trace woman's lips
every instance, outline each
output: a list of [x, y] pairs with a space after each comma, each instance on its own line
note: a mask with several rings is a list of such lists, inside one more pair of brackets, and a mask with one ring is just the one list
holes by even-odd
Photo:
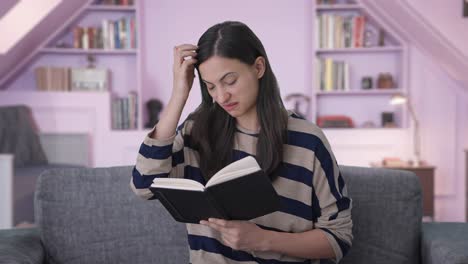
[[230, 111], [234, 109], [238, 104], [239, 103], [232, 103], [224, 105], [223, 104], [223, 108], [227, 111]]

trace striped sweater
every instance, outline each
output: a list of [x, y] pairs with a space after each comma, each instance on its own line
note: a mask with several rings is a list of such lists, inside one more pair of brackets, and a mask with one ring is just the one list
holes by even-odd
[[[351, 200], [347, 195], [346, 187], [329, 144], [321, 129], [314, 124], [301, 118], [289, 110], [288, 125], [288, 139], [283, 150], [283, 161], [280, 166], [278, 176], [272, 183], [280, 198], [280, 209], [273, 213], [251, 220], [261, 228], [282, 232], [303, 232], [318, 228], [323, 230], [335, 253], [337, 262], [343, 257], [351, 246], [352, 238]], [[155, 177], [182, 177], [191, 179], [206, 184], [199, 168], [199, 153], [190, 146], [190, 132], [194, 121], [188, 119], [177, 129], [176, 134], [167, 139], [154, 139], [147, 136], [141, 146], [130, 184], [133, 191], [142, 198], [150, 200], [155, 199], [149, 187]], [[187, 224], [190, 263], [320, 263], [320, 260], [308, 260], [272, 252], [248, 252], [234, 250], [222, 244], [219, 233], [206, 226], [195, 224]], [[235, 135], [234, 146], [234, 161], [249, 155], [255, 156], [258, 134], [238, 126]]]

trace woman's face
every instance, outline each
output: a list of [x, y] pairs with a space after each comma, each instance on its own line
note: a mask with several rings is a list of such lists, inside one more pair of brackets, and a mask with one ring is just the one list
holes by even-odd
[[256, 113], [256, 103], [259, 90], [259, 79], [263, 76], [265, 65], [263, 57], [258, 57], [253, 65], [246, 64], [236, 59], [230, 59], [217, 56], [213, 56], [201, 64], [200, 63], [199, 69], [202, 80], [206, 85], [208, 92], [215, 102], [224, 109], [227, 113], [236, 118], [249, 114]]

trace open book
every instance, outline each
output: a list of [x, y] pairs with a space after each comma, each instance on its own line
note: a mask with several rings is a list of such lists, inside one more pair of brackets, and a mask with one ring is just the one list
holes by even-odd
[[155, 178], [149, 190], [151, 190], [176, 221], [187, 223], [199, 223], [200, 220], [206, 220], [211, 217], [232, 220], [248, 220], [274, 212], [279, 209], [279, 198], [268, 177], [258, 164], [254, 157], [249, 156], [232, 163], [226, 166], [215, 174], [204, 186], [195, 180], [175, 178]]

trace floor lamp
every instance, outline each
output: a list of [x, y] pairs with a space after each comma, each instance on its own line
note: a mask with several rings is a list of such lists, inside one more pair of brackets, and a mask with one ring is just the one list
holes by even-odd
[[417, 118], [412, 105], [409, 99], [409, 97], [401, 94], [394, 94], [390, 100], [390, 104], [395, 105], [401, 105], [406, 103], [407, 106], [414, 123], [413, 137], [413, 141], [414, 147], [413, 145], [414, 157], [414, 166], [420, 166], [421, 164], [420, 151], [420, 139], [419, 126], [419, 122]]

